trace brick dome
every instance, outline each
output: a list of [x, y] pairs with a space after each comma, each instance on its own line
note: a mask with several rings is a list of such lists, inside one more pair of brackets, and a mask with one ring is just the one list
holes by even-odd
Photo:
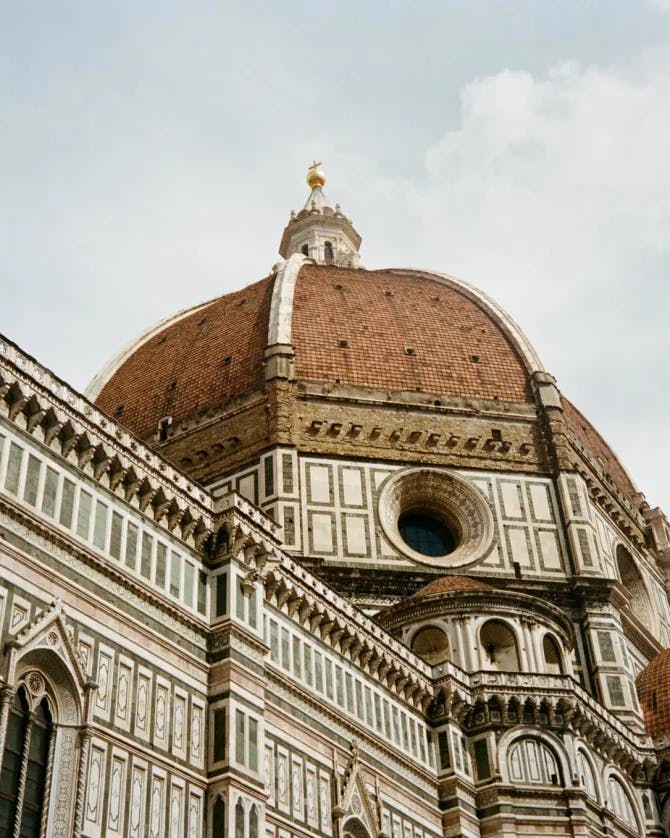
[[[288, 325], [295, 354], [295, 378], [303, 382], [326, 382], [396, 391], [407, 391], [511, 403], [533, 403], [528, 366], [514, 337], [476, 293], [454, 281], [447, 284], [438, 276], [389, 270], [369, 270], [317, 265], [305, 260], [296, 273]], [[272, 342], [272, 307], [281, 304], [277, 277], [273, 276], [176, 316], [141, 338], [99, 375], [88, 390], [98, 406], [143, 438], [152, 435], [162, 417], [169, 415], [177, 422], [222, 406], [228, 401], [263, 388], [263, 350]]]
[[427, 584], [412, 595], [412, 599], [419, 599], [434, 596], [445, 593], [458, 592], [481, 591], [491, 591], [495, 589], [490, 585], [474, 578], [465, 576], [444, 576], [436, 579]]
[[636, 682], [638, 695], [644, 714], [646, 727], [652, 738], [658, 739], [670, 736], [670, 649], [666, 649], [655, 657], [639, 675]]

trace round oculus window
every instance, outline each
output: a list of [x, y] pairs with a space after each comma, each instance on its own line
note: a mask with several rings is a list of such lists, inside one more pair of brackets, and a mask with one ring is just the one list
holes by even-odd
[[402, 469], [389, 477], [382, 486], [379, 499], [379, 516], [385, 535], [398, 552], [416, 563], [439, 567], [459, 567], [473, 563], [485, 557], [491, 546], [494, 534], [493, 518], [487, 500], [473, 484], [444, 470], [430, 467]]
[[436, 515], [420, 511], [411, 511], [402, 514], [398, 521], [398, 529], [404, 541], [410, 548], [423, 555], [430, 557], [440, 557], [451, 553], [457, 548], [458, 538], [449, 525]]

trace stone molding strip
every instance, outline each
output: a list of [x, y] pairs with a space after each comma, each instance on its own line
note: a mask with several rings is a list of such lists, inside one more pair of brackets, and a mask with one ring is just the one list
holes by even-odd
[[207, 307], [217, 299], [215, 298], [183, 310], [173, 315], [164, 318], [154, 325], [150, 327], [128, 343], [97, 373], [84, 390], [85, 397], [93, 403], [104, 387], [126, 360], [142, 346], [157, 334], [178, 321]]
[[269, 348], [277, 344], [284, 345], [290, 345], [292, 341], [292, 327], [293, 303], [296, 281], [301, 268], [307, 262], [313, 263], [313, 261], [302, 254], [293, 254], [282, 266], [277, 273], [274, 284], [270, 309], [267, 344]]
[[155, 521], [164, 525], [171, 532], [179, 523], [184, 542], [192, 536], [196, 549], [201, 549], [214, 526], [212, 496], [124, 428], [106, 415], [34, 359], [21, 352], [17, 346], [0, 335], [0, 414], [33, 436], [41, 429], [44, 444], [53, 449], [53, 443], [58, 439], [64, 459], [75, 450], [82, 471], [113, 492], [123, 494], [127, 503], [137, 496], [141, 513], [150, 507]]
[[536, 351], [523, 331], [507, 312], [491, 298], [478, 289], [466, 282], [447, 274], [411, 268], [393, 268], [388, 271], [402, 276], [428, 278], [439, 282], [459, 292], [485, 310], [500, 327], [516, 347], [529, 373], [542, 372], [546, 371]]

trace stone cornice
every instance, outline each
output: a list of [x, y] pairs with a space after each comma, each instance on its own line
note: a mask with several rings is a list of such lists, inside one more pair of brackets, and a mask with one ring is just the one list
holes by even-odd
[[124, 497], [127, 502], [137, 498], [141, 511], [151, 510], [155, 521], [172, 531], [179, 525], [182, 539], [201, 549], [213, 529], [213, 499], [209, 494], [120, 425], [101, 412], [98, 408], [5, 338], [0, 336], [0, 414], [29, 434], [41, 437], [40, 441], [52, 449], [58, 444], [63, 458], [75, 456], [80, 464], [80, 469], [102, 485]]
[[262, 528], [254, 527], [233, 504], [220, 516], [219, 559], [234, 558], [247, 568], [248, 584], [263, 582], [266, 600], [289, 617], [308, 627], [315, 636], [341, 654], [347, 657], [405, 701], [418, 708], [426, 708], [432, 699], [431, 669], [404, 645], [393, 638], [382, 628], [280, 549], [276, 541], [268, 537]]
[[176, 633], [183, 635], [186, 629], [190, 635], [185, 638], [191, 642], [203, 643], [207, 630], [207, 624], [204, 617], [198, 619], [180, 607], [179, 603], [162, 596], [150, 587], [112, 563], [99, 557], [57, 530], [45, 525], [41, 519], [10, 503], [4, 497], [0, 497], [0, 513], [18, 525], [17, 535], [41, 550], [48, 551], [53, 555], [53, 546], [70, 558], [67, 564], [72, 566], [75, 562], [80, 573], [86, 568], [98, 574], [116, 588], [115, 593], [144, 614], [149, 608], [153, 616]]
[[[546, 726], [561, 729], [569, 728], [586, 739], [595, 750], [618, 765], [635, 780], [648, 775], [656, 766], [655, 752], [648, 734], [639, 733], [625, 725], [594, 699], [571, 676], [528, 673], [496, 672], [477, 672], [468, 674], [449, 663], [435, 668], [435, 674], [441, 677], [436, 682], [436, 698], [433, 716], [435, 720], [446, 717], [467, 728], [492, 723], [498, 728], [502, 726], [512, 727], [523, 722], [520, 714], [525, 708], [532, 712], [532, 723], [543, 725], [538, 716], [543, 713], [547, 714]], [[492, 710], [501, 714], [501, 719], [492, 720], [490, 714]]]
[[566, 614], [547, 600], [507, 589], [500, 590], [467, 590], [451, 591], [420, 597], [410, 597], [393, 606], [379, 616], [380, 623], [386, 628], [391, 629], [397, 626], [453, 612], [468, 614], [473, 613], [487, 615], [492, 612], [496, 615], [503, 614], [537, 618], [539, 616], [553, 625], [558, 631], [566, 645], [571, 649], [574, 644], [574, 627]]

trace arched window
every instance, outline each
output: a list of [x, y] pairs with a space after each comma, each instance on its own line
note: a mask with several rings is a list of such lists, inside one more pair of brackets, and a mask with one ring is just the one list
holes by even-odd
[[520, 664], [515, 635], [507, 624], [499, 620], [490, 620], [482, 626], [480, 633], [480, 641], [485, 653], [485, 659], [487, 668], [499, 671], [520, 671]]
[[307, 244], [304, 244], [301, 249], [302, 254], [308, 257], [309, 255], [309, 248]]
[[39, 838], [52, 730], [52, 719], [46, 697], [39, 702], [32, 712], [24, 689], [20, 687], [16, 694], [10, 711], [0, 774], [0, 838], [19, 835], [23, 838]]
[[244, 806], [242, 800], [238, 799], [235, 809], [235, 838], [245, 838], [245, 815]]
[[594, 772], [590, 761], [582, 751], [578, 749], [577, 754], [577, 762], [579, 775], [582, 787], [588, 796], [597, 801], [598, 799]]
[[631, 555], [623, 545], [619, 545], [616, 551], [616, 561], [622, 585], [630, 595], [630, 609], [640, 622], [646, 623], [647, 626], [654, 626], [653, 612], [647, 590], [641, 573]]
[[545, 663], [545, 672], [552, 674], [563, 674], [562, 656], [559, 645], [555, 638], [551, 635], [547, 633], [543, 639], [543, 651]]
[[441, 628], [434, 626], [426, 626], [418, 631], [414, 636], [412, 640], [412, 650], [426, 660], [432, 663], [446, 659], [449, 652], [449, 641], [447, 635]]
[[250, 810], [249, 823], [249, 838], [258, 838], [258, 809], [256, 805], [253, 805]]
[[351, 817], [344, 823], [342, 830], [343, 838], [370, 838], [370, 834], [361, 820], [356, 817]]
[[324, 260], [325, 264], [333, 264], [334, 258], [333, 244], [329, 241], [326, 241], [324, 245]]
[[219, 796], [214, 803], [213, 812], [213, 834], [218, 837], [219, 836], [227, 836], [226, 812], [225, 801]]
[[516, 741], [509, 749], [508, 762], [510, 777], [513, 782], [538, 785], [559, 785], [561, 779], [556, 757], [550, 748], [542, 741], [531, 738], [523, 738]]
[[633, 806], [629, 797], [621, 782], [615, 776], [610, 776], [607, 786], [609, 808], [616, 817], [633, 830], [638, 831], [638, 825]]

